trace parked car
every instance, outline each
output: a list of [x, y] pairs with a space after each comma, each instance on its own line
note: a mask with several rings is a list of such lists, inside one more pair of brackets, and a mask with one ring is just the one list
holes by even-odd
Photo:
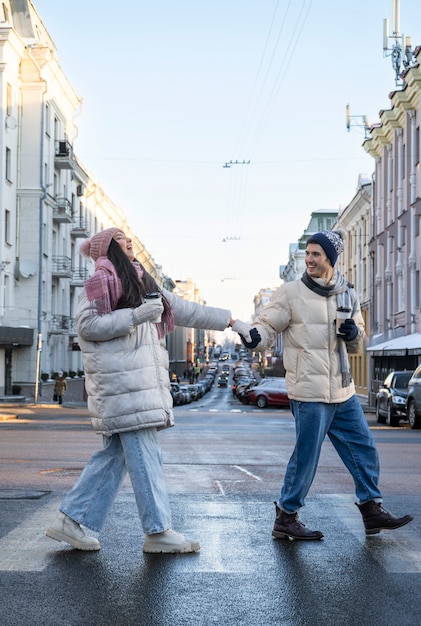
[[406, 413], [411, 429], [416, 429], [421, 428], [421, 364], [414, 372], [408, 384], [408, 389], [406, 405]]
[[171, 394], [173, 398], [173, 400], [174, 406], [178, 406], [186, 403], [186, 397], [182, 389], [180, 384], [175, 382], [171, 382]]
[[280, 406], [289, 407], [290, 404], [284, 377], [279, 377], [270, 382], [268, 382], [263, 385], [258, 385], [247, 390], [244, 395], [248, 400], [249, 404], [257, 404], [258, 408], [263, 408], [269, 405], [274, 406]]
[[233, 375], [233, 379], [236, 380], [237, 380], [242, 377], [249, 376], [251, 372], [250, 368], [241, 367], [237, 367], [234, 372]]
[[196, 383], [197, 384], [189, 384], [188, 386], [188, 390], [191, 396], [192, 401], [196, 401], [201, 398], [204, 394], [203, 389], [200, 385]]
[[255, 378], [251, 376], [247, 376], [239, 379], [233, 382], [232, 387], [233, 395], [239, 400], [245, 404], [249, 404], [248, 399], [245, 394], [250, 387], [255, 386], [257, 382]]
[[408, 389], [408, 384], [413, 373], [412, 371], [393, 371], [388, 374], [376, 395], [376, 418], [378, 423], [385, 423], [390, 426], [395, 427], [399, 426], [400, 419], [407, 419], [406, 408]]

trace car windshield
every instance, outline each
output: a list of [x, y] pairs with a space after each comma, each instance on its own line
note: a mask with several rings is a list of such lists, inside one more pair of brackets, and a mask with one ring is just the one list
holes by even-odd
[[398, 374], [396, 375], [394, 387], [398, 389], [406, 389], [409, 381], [412, 376], [412, 372], [406, 372], [404, 373]]

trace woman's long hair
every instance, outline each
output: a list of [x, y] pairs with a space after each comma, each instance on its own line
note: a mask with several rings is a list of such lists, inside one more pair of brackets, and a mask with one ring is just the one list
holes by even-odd
[[154, 278], [150, 275], [139, 262], [139, 265], [143, 271], [143, 276], [140, 280], [134, 264], [130, 261], [117, 242], [112, 238], [107, 252], [107, 256], [115, 268], [122, 285], [122, 295], [119, 300], [116, 307], [117, 309], [126, 308], [133, 308], [139, 306], [143, 303], [143, 298], [147, 293], [158, 292], [162, 294], [162, 300], [164, 307], [164, 312], [171, 309], [170, 305]]

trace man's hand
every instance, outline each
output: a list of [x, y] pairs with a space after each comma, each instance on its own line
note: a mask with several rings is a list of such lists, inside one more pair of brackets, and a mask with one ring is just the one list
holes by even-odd
[[249, 342], [239, 333], [240, 338], [244, 346], [249, 349], [254, 349], [259, 344], [261, 340], [261, 336], [256, 328], [251, 328], [250, 333], [250, 340]]
[[344, 321], [339, 327], [339, 331], [341, 334], [341, 338], [345, 341], [351, 341], [358, 336], [358, 328], [353, 319], [349, 318]]
[[261, 337], [259, 333], [256, 328], [252, 327], [251, 324], [243, 322], [240, 320], [236, 320], [232, 327], [232, 330], [238, 333], [243, 344], [243, 345], [249, 349], [253, 349], [260, 343]]

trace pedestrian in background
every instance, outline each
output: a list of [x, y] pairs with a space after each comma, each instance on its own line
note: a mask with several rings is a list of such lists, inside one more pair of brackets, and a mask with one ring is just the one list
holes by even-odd
[[364, 324], [356, 292], [335, 267], [338, 255], [344, 250], [343, 234], [339, 231], [323, 231], [312, 235], [307, 241], [305, 256], [306, 269], [300, 280], [284, 283], [274, 294], [271, 300], [250, 326], [242, 323], [234, 324], [233, 330], [250, 334], [252, 342], [242, 339], [247, 348], [262, 352], [273, 345], [278, 334], [282, 332], [287, 389], [296, 426], [296, 444], [287, 467], [279, 500], [275, 502], [276, 518], [272, 535], [278, 538], [291, 538], [301, 540], [318, 540], [324, 536], [319, 530], [309, 530], [298, 518], [298, 511], [304, 504], [315, 475], [323, 441], [327, 435], [353, 478], [360, 510], [367, 535], [401, 527], [414, 519], [410, 514], [397, 518], [382, 507], [382, 493], [379, 488], [379, 462], [377, 450], [355, 390], [350, 371], [348, 353], [357, 353], [364, 334]]
[[[81, 246], [81, 253], [95, 261], [95, 273], [85, 283], [76, 314], [79, 342], [83, 357], [89, 410], [95, 431], [103, 436], [103, 449], [93, 454], [75, 485], [61, 503], [59, 516], [45, 534], [52, 539], [64, 541], [81, 550], [97, 550], [101, 548], [97, 538], [85, 535], [82, 525], [96, 532], [101, 531], [125, 475], [129, 473], [145, 538], [143, 551], [151, 553], [185, 553], [199, 551], [199, 541], [186, 538], [172, 529], [171, 513], [164, 475], [162, 454], [157, 431], [174, 425], [169, 372], [169, 361], [165, 343], [166, 334], [174, 329], [174, 325], [222, 331], [233, 322], [230, 311], [189, 302], [158, 286], [155, 280], [135, 259], [131, 240], [119, 228], [110, 228], [97, 234]], [[157, 293], [162, 297], [145, 300], [147, 293]]]
[[55, 381], [53, 393], [54, 393], [54, 401], [57, 401], [60, 406], [63, 402], [63, 397], [67, 389], [67, 382], [65, 377], [63, 371], [60, 371], [56, 376]]

